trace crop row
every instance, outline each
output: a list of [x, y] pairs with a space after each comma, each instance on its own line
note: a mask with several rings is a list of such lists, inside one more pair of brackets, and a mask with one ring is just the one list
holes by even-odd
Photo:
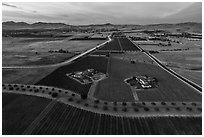
[[118, 42], [118, 38], [113, 38], [112, 41], [106, 44], [101, 48], [98, 50], [119, 50], [120, 52], [121, 48]]
[[53, 134], [93, 134], [91, 135], [98, 134], [111, 134], [115, 135], [120, 134], [120, 135], [124, 134], [128, 135], [135, 134], [201, 134], [202, 124], [201, 117], [143, 117], [139, 117], [137, 118], [112, 116], [103, 114], [99, 114], [90, 112], [59, 103], [57, 103], [53, 108], [41, 122], [34, 130], [31, 134], [48, 134], [46, 135]]
[[[50, 101], [50, 100], [42, 98], [30, 96], [21, 95], [15, 94], [3, 93], [2, 103], [5, 104], [4, 102], [10, 102], [2, 108], [2, 134], [10, 135], [13, 134], [17, 135], [18, 134], [22, 134], [22, 133], [31, 123], [40, 113], [47, 105]], [[14, 100], [10, 100], [14, 97], [12, 96], [16, 96]]]
[[139, 51], [139, 47], [138, 49], [129, 39], [125, 38], [121, 38], [117, 39], [119, 40], [122, 46], [122, 49], [126, 51]]

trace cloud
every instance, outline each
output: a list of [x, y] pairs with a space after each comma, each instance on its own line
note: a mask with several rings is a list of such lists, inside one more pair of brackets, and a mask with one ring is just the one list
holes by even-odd
[[2, 3], [3, 6], [5, 6], [13, 8], [21, 9], [23, 8], [17, 7], [17, 6], [5, 3]]
[[[2, 10], [3, 16], [3, 21], [7, 21], [13, 18], [14, 20], [23, 21], [31, 23], [40, 21], [55, 22], [62, 22], [70, 24], [83, 24], [106, 23], [108, 22], [116, 24], [140, 24], [159, 23], [166, 18], [172, 15], [174, 15], [193, 4], [189, 2], [21, 2], [15, 3], [10, 2], [5, 4]], [[12, 9], [7, 6], [12, 6]], [[20, 7], [22, 9], [16, 9]], [[9, 12], [9, 14], [5, 13]]]

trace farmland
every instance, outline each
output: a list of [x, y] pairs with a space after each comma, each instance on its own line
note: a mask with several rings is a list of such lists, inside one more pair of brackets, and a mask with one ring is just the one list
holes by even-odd
[[71, 78], [66, 76], [66, 74], [71, 72], [78, 71], [83, 71], [87, 69], [94, 69], [100, 72], [105, 73], [106, 73], [107, 63], [107, 59], [104, 57], [93, 57], [90, 56], [77, 60], [72, 64], [65, 66], [59, 68], [54, 71], [36, 83], [38, 85], [54, 86], [57, 87], [61, 88], [68, 89], [77, 93], [82, 94], [87, 94], [91, 85], [92, 84], [87, 84], [83, 85]]
[[2, 72], [2, 82], [5, 83], [14, 83], [25, 84], [29, 84], [33, 85], [34, 84], [56, 69], [56, 67], [51, 67], [53, 68], [38, 68], [22, 69], [3, 69]]
[[108, 43], [98, 50], [106, 50], [121, 51], [121, 50], [128, 51], [138, 51], [139, 49], [132, 44], [131, 41], [126, 38], [122, 38], [116, 37], [117, 38], [113, 38], [111, 42]]
[[[159, 83], [159, 87], [155, 89], [151, 89], [139, 91], [137, 92], [139, 100], [142, 101], [201, 101], [201, 97], [199, 93], [195, 92], [194, 89], [191, 88], [187, 86], [176, 78], [159, 67], [158, 66], [145, 63], [139, 63], [131, 64], [130, 61], [116, 59], [113, 54], [113, 57], [110, 59], [111, 65], [108, 70], [109, 78], [104, 80], [100, 81], [97, 87], [97, 89], [95, 93], [95, 97], [108, 100], [113, 100], [117, 99], [121, 101], [125, 98], [126, 101], [131, 101], [131, 94], [130, 90], [127, 85], [123, 82], [124, 79], [130, 77], [134, 75], [147, 75], [151, 77], [155, 77], [158, 79]], [[122, 67], [125, 66], [127, 67]]]
[[[52, 38], [47, 39], [31, 38], [17, 38], [3, 37], [2, 40], [2, 47], [3, 53], [2, 51], [3, 66], [11, 66], [15, 65], [19, 66], [28, 65], [41, 65], [54, 64], [65, 61], [66, 60], [72, 57], [81, 52], [83, 52], [94, 47], [103, 42], [105, 41], [103, 40], [93, 40], [95, 41], [90, 40], [82, 41], [78, 40], [74, 41], [70, 41], [69, 38], [63, 38], [65, 39], [59, 38], [61, 39], [57, 38], [50, 39]], [[54, 50], [60, 50], [58, 49], [62, 49], [70, 52], [66, 53], [51, 53], [47, 51]]]
[[[202, 80], [201, 71], [202, 68], [200, 46], [193, 47], [191, 42], [187, 43], [183, 38], [183, 44], [173, 43], [172, 46], [159, 46], [156, 44], [142, 44], [137, 41], [135, 46], [122, 32], [115, 32], [111, 35], [112, 40], [104, 45], [68, 63], [57, 65], [47, 65], [64, 61], [77, 54], [85, 51], [103, 42], [96, 40], [92, 41], [84, 40], [88, 37], [98, 38], [107, 36], [102, 33], [93, 34], [89, 33], [75, 34], [76, 39], [70, 40], [70, 38], [56, 38], [53, 40], [27, 39], [12, 38], [14, 45], [9, 40], [3, 44], [3, 66], [14, 65], [18, 66], [25, 65], [32, 65], [35, 67], [21, 68], [6, 68], [2, 70], [3, 92], [2, 108], [3, 118], [3, 134], [8, 134], [63, 135], [91, 135], [100, 134], [105, 135], [109, 134], [114, 135], [118, 134], [122, 135], [151, 134], [202, 134], [202, 93], [176, 77], [161, 67], [141, 50], [136, 45], [138, 44], [147, 51], [152, 50], [158, 51], [158, 53], [153, 54], [162, 61], [162, 63], [179, 73], [197, 83], [201, 84]], [[128, 83], [126, 80], [133, 77], [138, 79]], [[175, 52], [174, 49], [181, 49], [183, 52]], [[23, 51], [20, 51], [21, 43]], [[44, 64], [48, 66], [36, 66]], [[19, 86], [17, 83], [24, 84]], [[77, 39], [83, 39], [83, 42]], [[151, 84], [151, 88], [147, 87]]]
[[3, 93], [3, 99], [2, 101], [4, 105], [4, 107], [2, 110], [2, 117], [3, 121], [2, 128], [2, 134], [12, 135], [13, 134], [15, 135], [22, 134], [22, 133], [31, 123], [39, 114], [46, 106], [50, 101], [50, 100], [37, 97], [27, 97], [29, 96], [15, 94], [15, 95], [7, 93]]
[[[66, 105], [62, 103], [56, 103], [50, 111], [40, 122], [32, 131], [32, 134], [37, 135], [65, 135], [69, 134], [76, 135], [94, 135], [99, 134], [106, 135], [110, 134], [111, 135], [121, 135], [125, 134], [128, 135], [132, 135], [141, 134], [139, 135], [148, 134], [201, 134], [201, 130], [202, 125], [202, 121], [200, 117], [140, 117], [136, 118], [132, 117], [120, 117], [94, 113]], [[18, 134], [22, 134], [25, 129], [23, 130], [17, 130]], [[27, 114], [29, 113], [24, 113], [26, 118], [31, 115]], [[15, 114], [11, 112], [10, 116], [14, 116]], [[13, 130], [17, 128], [14, 124]], [[24, 109], [22, 105], [19, 109]], [[6, 128], [3, 124], [3, 130]], [[3, 111], [8, 113], [8, 110]], [[29, 99], [34, 97], [28, 97]], [[37, 104], [33, 105], [37, 107]], [[3, 134], [7, 134], [4, 131]], [[33, 110], [33, 108], [29, 110]]]

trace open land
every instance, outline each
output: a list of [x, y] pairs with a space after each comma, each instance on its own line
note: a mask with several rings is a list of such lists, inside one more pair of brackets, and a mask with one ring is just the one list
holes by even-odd
[[[82, 135], [87, 134], [127, 134], [125, 135], [137, 134], [201, 134], [202, 124], [202, 92], [191, 85], [191, 86], [168, 71], [168, 67], [188, 79], [200, 85], [202, 81], [202, 59], [200, 34], [192, 34], [184, 32], [186, 27], [177, 28], [172, 29], [171, 24], [165, 31], [161, 30], [138, 30], [144, 28], [140, 26], [123, 27], [119, 25], [115, 29], [112, 24], [106, 24], [110, 27], [98, 26], [93, 26], [96, 30], [92, 31], [88, 25], [88, 31], [84, 33], [84, 27], [80, 32], [65, 32], [61, 33], [50, 30], [41, 33], [40, 29], [33, 33], [29, 30], [19, 30], [13, 33], [12, 29], [4, 33], [2, 51], [3, 49], [3, 66], [19, 66], [19, 68], [6, 68], [2, 70], [2, 81], [9, 84], [3, 84], [2, 117], [3, 122], [2, 127], [2, 134], [48, 134], [52, 135], [57, 134], [78, 134]], [[79, 82], [73, 78], [66, 75], [73, 74], [80, 77], [82, 81], [86, 78], [82, 77], [75, 72], [84, 72], [93, 69], [104, 74], [103, 78], [98, 80], [96, 85], [95, 81], [89, 82]], [[141, 85], [139, 89], [130, 86], [123, 80], [133, 77], [151, 77], [157, 80], [157, 85], [149, 88], [142, 88], [149, 82], [141, 79], [134, 82]], [[59, 66], [45, 67], [38, 67], [42, 65], [56, 64], [67, 60], [76, 55], [84, 52], [104, 42], [104, 40], [110, 34], [111, 41], [95, 49], [91, 52], [78, 58], [67, 64], [63, 64]], [[153, 60], [146, 52], [150, 53], [154, 56], [158, 58], [167, 69], [162, 68], [160, 64]], [[198, 29], [194, 26], [188, 29], [195, 33]], [[154, 25], [147, 25], [146, 28], [158, 28]], [[180, 31], [182, 33], [175, 37], [173, 33]], [[32, 68], [20, 68], [20, 66], [30, 66], [35, 66]], [[126, 33], [118, 32], [117, 29], [120, 29]], [[22, 37], [29, 32], [29, 37]], [[50, 37], [40, 38], [45, 35]], [[163, 29], [163, 25], [157, 25]], [[162, 41], [167, 37], [168, 41]], [[100, 33], [101, 28], [105, 31]], [[91, 96], [88, 95], [91, 89]], [[93, 84], [95, 87], [90, 89]], [[14, 37], [8, 37], [9, 34]], [[190, 40], [196, 37], [194, 41]], [[141, 41], [136, 39], [144, 39]], [[165, 36], [161, 33], [166, 33]]]

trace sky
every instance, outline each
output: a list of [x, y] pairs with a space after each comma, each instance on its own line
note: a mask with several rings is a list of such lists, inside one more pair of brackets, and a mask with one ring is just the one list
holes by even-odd
[[[37, 22], [51, 22], [64, 23], [72, 25], [89, 24], [101, 24], [105, 23], [122, 24], [140, 24], [165, 23], [175, 23], [196, 21], [197, 22], [202, 22], [202, 3], [182, 2], [146, 2], [95, 2], [85, 2], [87, 3], [80, 2], [47, 2], [26, 2], [2, 2], [2, 21], [12, 21], [32, 23]], [[190, 8], [190, 14], [188, 12]]]

